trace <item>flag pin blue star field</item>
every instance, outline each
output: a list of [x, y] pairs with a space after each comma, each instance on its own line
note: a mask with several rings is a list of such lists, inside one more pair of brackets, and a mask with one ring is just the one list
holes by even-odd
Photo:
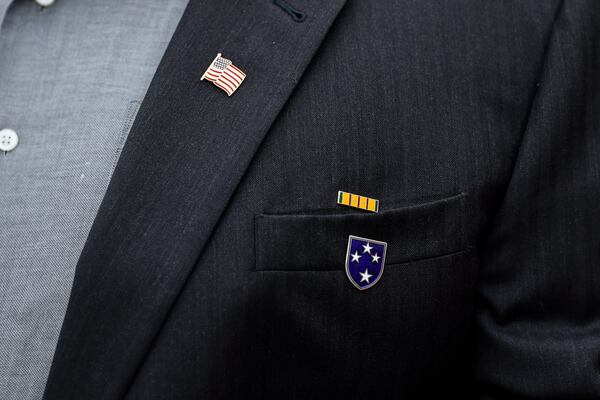
[[384, 270], [387, 243], [385, 242], [350, 235], [348, 241], [345, 266], [346, 273], [351, 283], [359, 290], [364, 290], [373, 286], [380, 280]]
[[235, 92], [245, 79], [246, 74], [233, 64], [231, 60], [230, 60], [223, 57], [219, 52], [202, 76], [201, 80], [207, 80], [213, 82], [214, 85], [226, 92], [229, 97]]

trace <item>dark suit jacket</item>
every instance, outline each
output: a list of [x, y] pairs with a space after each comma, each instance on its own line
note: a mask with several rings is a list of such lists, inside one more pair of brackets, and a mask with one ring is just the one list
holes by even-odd
[[[288, 0], [306, 18], [300, 21], [271, 0], [191, 0], [144, 100], [78, 264], [72, 293], [45, 394], [45, 400], [95, 399], [380, 398], [422, 397], [435, 393], [472, 395], [583, 398], [600, 396], [600, 209], [600, 78], [600, 3], [596, 0], [445, 1], [423, 0]], [[388, 242], [387, 264], [381, 280], [367, 291], [356, 290], [343, 272], [348, 235], [357, 235]], [[247, 73], [246, 80], [231, 98], [200, 77], [218, 51]], [[379, 214], [335, 205], [338, 189], [380, 199]]]

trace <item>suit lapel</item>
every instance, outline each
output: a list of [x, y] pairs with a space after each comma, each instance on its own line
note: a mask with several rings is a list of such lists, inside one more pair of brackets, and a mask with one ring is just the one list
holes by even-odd
[[[45, 400], [84, 399], [115, 399], [123, 397], [170, 308], [201, 253], [223, 210], [269, 128], [294, 88], [345, 0], [293, 0], [294, 7], [308, 15], [304, 22], [297, 22], [270, 0], [190, 1], [147, 92], [77, 266], [72, 292], [44, 396]], [[200, 77], [219, 51], [247, 73], [247, 79], [231, 97]]]

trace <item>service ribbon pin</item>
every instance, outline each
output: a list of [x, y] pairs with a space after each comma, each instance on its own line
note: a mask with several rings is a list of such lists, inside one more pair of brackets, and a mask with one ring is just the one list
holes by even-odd
[[232, 61], [221, 56], [219, 52], [208, 68], [201, 77], [201, 81], [205, 79], [211, 81], [215, 85], [223, 90], [230, 96], [234, 93], [244, 80], [247, 75], [234, 65]]
[[373, 212], [377, 213], [379, 210], [379, 200], [363, 196], [342, 191], [338, 191], [338, 195], [337, 204], [351, 207]]

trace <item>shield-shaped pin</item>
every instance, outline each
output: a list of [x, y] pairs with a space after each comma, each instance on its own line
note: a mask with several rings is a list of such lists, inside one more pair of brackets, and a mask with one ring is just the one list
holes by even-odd
[[380, 279], [383, 273], [385, 262], [387, 243], [375, 240], [350, 235], [348, 242], [345, 267], [348, 278], [353, 285], [360, 290], [364, 290], [369, 288], [376, 284]]

